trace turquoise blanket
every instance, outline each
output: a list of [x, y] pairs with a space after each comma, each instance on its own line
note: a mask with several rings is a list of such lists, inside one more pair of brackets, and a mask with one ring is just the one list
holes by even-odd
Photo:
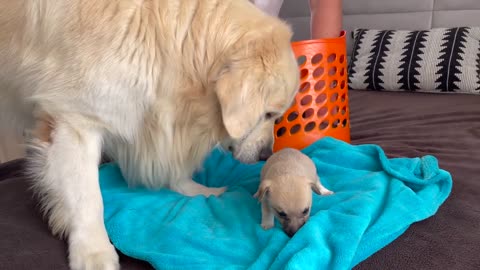
[[204, 170], [194, 175], [195, 180], [208, 186], [228, 186], [229, 190], [220, 197], [185, 197], [169, 190], [150, 191], [141, 188], [129, 189], [115, 164], [107, 164], [100, 168], [100, 180], [104, 203], [105, 223], [112, 242], [123, 254], [146, 261], [159, 269], [349, 269], [390, 243], [400, 235], [413, 223], [431, 217], [446, 199], [451, 191], [452, 181], [450, 174], [438, 167], [437, 161], [433, 156], [388, 159], [380, 147], [373, 145], [353, 146], [331, 138], [324, 138], [302, 151], [314, 160], [323, 184], [336, 194], [324, 197], [314, 194], [311, 219], [291, 238], [287, 237], [278, 224], [273, 229], [266, 231], [260, 227], [261, 216], [260, 205], [252, 196], [258, 187], [260, 171], [263, 163], [251, 165], [240, 164], [228, 154], [215, 149], [205, 162]]

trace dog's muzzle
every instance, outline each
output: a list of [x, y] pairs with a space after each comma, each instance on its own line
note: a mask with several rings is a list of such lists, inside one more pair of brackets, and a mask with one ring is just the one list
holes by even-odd
[[273, 150], [269, 147], [265, 148], [264, 148], [260, 151], [259, 156], [259, 160], [262, 161], [266, 161], [269, 157], [273, 155]]

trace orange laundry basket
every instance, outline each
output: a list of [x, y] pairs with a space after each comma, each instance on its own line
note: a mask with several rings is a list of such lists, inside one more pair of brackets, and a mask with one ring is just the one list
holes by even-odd
[[330, 136], [350, 143], [350, 126], [348, 96], [347, 73], [346, 44], [345, 31], [342, 31], [341, 35], [337, 38], [301, 41], [292, 43], [292, 47], [298, 61], [301, 81], [300, 86], [293, 105], [287, 110], [283, 116], [276, 121], [274, 129], [275, 134], [274, 151], [289, 147], [301, 150], [324, 136]]

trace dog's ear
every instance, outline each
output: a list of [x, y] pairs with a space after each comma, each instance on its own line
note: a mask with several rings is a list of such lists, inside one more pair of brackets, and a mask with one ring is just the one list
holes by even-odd
[[[215, 83], [215, 91], [220, 105], [224, 125], [230, 137], [234, 139], [240, 139], [250, 132], [259, 123], [265, 112], [265, 102], [266, 96], [265, 89], [269, 89], [266, 85], [272, 84], [272, 71], [280, 61], [283, 52], [291, 50], [289, 41], [293, 32], [287, 25], [276, 20], [272, 20], [272, 25], [265, 27], [259, 27], [254, 31], [244, 25], [239, 27], [235, 35], [239, 36], [228, 48], [221, 59], [217, 62], [212, 70], [212, 79]], [[294, 71], [298, 73], [296, 66]], [[278, 44], [283, 44], [283, 47]]]
[[220, 76], [216, 82], [216, 93], [220, 104], [223, 123], [229, 136], [234, 139], [240, 139], [254, 129], [263, 115], [264, 106], [263, 97], [261, 94], [261, 80], [253, 80], [250, 78], [244, 78], [245, 72], [243, 72], [244, 67], [238, 67], [234, 64], [225, 67]]
[[258, 199], [259, 201], [263, 201], [265, 197], [269, 195], [270, 189], [271, 181], [267, 179], [266, 179], [261, 182], [257, 191], [254, 195], [254, 198]]

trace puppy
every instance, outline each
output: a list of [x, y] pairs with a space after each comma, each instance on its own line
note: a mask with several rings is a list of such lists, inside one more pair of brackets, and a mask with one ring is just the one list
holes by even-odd
[[119, 269], [118, 257], [104, 227], [102, 199], [98, 181], [98, 164], [103, 151], [118, 164], [129, 185], [140, 185], [155, 189], [166, 187], [188, 196], [221, 195], [225, 187], [207, 187], [194, 182], [191, 176], [214, 146], [220, 144], [242, 162], [249, 163], [264, 160], [272, 154], [274, 120], [289, 107], [298, 88], [299, 74], [296, 60], [291, 48], [291, 28], [283, 22], [262, 12], [247, 0], [158, 0], [142, 1], [120, 0], [46, 0], [22, 1], [0, 0], [0, 127], [10, 130], [1, 134], [11, 134], [0, 139], [3, 145], [9, 145], [28, 129], [34, 129], [28, 145], [28, 159], [35, 190], [53, 233], [68, 238], [70, 268], [75, 269]]
[[312, 189], [316, 194], [329, 195], [334, 193], [322, 185], [317, 174], [316, 168], [312, 160], [298, 150], [287, 148], [277, 152], [268, 159], [263, 168], [261, 174], [261, 182], [257, 191], [254, 195], [262, 204], [262, 218], [261, 225], [265, 230], [274, 227], [274, 217], [277, 217], [287, 235], [291, 237], [302, 227], [309, 218], [312, 201]]

